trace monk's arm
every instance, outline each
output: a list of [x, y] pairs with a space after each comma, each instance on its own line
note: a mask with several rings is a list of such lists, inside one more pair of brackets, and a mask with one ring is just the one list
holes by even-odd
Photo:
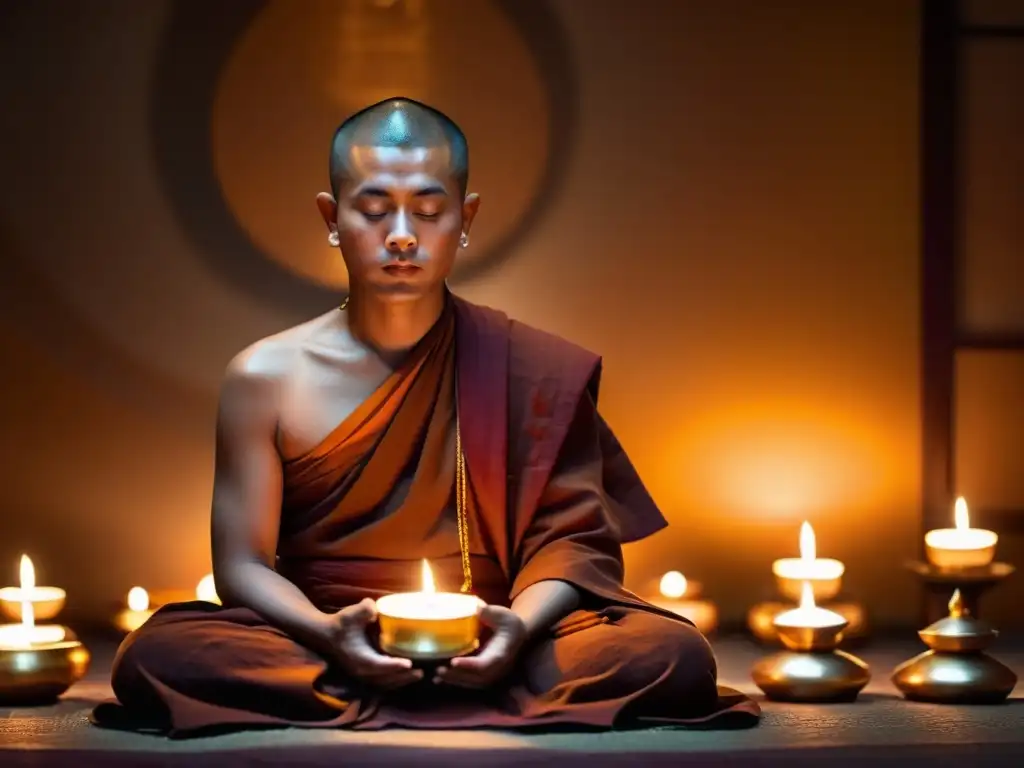
[[274, 570], [282, 501], [282, 466], [275, 442], [277, 426], [276, 384], [272, 377], [253, 370], [251, 364], [240, 357], [229, 366], [222, 389], [217, 420], [216, 448], [211, 530], [214, 575], [218, 594], [225, 605], [247, 607], [301, 643], [326, 654], [331, 650], [331, 617], [315, 608], [298, 588]]
[[546, 630], [577, 607], [588, 594], [614, 591], [622, 582], [624, 571], [620, 537], [609, 510], [611, 502], [603, 488], [603, 459], [596, 406], [589, 394], [584, 394], [577, 408], [554, 469], [522, 542], [520, 566], [512, 587], [512, 608], [524, 621], [531, 636]]

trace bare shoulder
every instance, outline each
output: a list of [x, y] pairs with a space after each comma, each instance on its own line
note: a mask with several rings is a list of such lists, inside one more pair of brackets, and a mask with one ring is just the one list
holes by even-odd
[[282, 384], [294, 374], [303, 349], [323, 328], [328, 317], [322, 316], [253, 342], [234, 356], [227, 365], [222, 384], [222, 401], [244, 400], [247, 405], [255, 405], [262, 401], [267, 403], [275, 398]]

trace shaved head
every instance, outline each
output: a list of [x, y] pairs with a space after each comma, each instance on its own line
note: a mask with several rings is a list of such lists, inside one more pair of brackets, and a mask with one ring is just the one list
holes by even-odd
[[462, 130], [449, 118], [440, 111], [412, 99], [396, 97], [371, 105], [348, 118], [336, 130], [332, 139], [330, 157], [330, 175], [332, 192], [336, 197], [343, 182], [350, 177], [353, 164], [361, 153], [372, 149], [391, 148], [401, 150], [430, 150], [444, 152], [447, 167], [461, 194], [465, 194], [468, 182], [468, 145]]

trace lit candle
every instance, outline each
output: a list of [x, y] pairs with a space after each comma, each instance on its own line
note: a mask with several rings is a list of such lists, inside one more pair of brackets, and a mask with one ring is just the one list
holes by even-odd
[[0, 588], [0, 606], [7, 617], [17, 622], [22, 620], [24, 606], [31, 605], [33, 620], [48, 620], [58, 615], [63, 608], [66, 597], [65, 590], [56, 587], [36, 586], [34, 566], [30, 558], [22, 554], [20, 564], [20, 586]]
[[39, 595], [38, 589], [35, 585], [35, 572], [31, 559], [23, 554], [20, 564], [20, 589], [15, 593], [22, 598], [20, 609], [20, 623], [0, 626], [0, 649], [7, 650], [33, 649], [39, 646], [50, 645], [62, 642], [67, 634], [63, 627], [55, 625], [36, 625], [35, 614], [35, 604]]
[[663, 575], [659, 584], [660, 596], [647, 600], [653, 605], [688, 619], [704, 634], [709, 634], [717, 628], [718, 614], [715, 604], [709, 600], [701, 599], [701, 585], [697, 582], [688, 579], [678, 571], [670, 571]]
[[840, 592], [845, 566], [840, 560], [817, 557], [815, 533], [809, 522], [804, 521], [801, 527], [799, 544], [800, 557], [774, 560], [772, 567], [780, 592], [787, 598], [796, 602], [802, 599], [802, 589], [805, 582], [810, 583], [815, 599], [825, 601], [833, 598]]
[[937, 529], [926, 532], [925, 539], [927, 556], [930, 563], [938, 568], [957, 569], [984, 567], [990, 565], [994, 557], [998, 536], [992, 531], [970, 527], [968, 508], [965, 500], [961, 497], [956, 500], [954, 508], [954, 529]]
[[129, 591], [127, 597], [127, 609], [118, 613], [115, 622], [119, 629], [127, 633], [133, 632], [145, 623], [152, 615], [154, 611], [151, 607], [150, 596], [144, 588], [136, 586]]
[[811, 582], [805, 581], [802, 586], [799, 607], [781, 613], [774, 618], [775, 627], [791, 628], [824, 629], [838, 627], [846, 624], [846, 619], [841, 615], [833, 611], [819, 607], [815, 603], [814, 592]]
[[477, 597], [470, 594], [437, 592], [429, 563], [423, 559], [421, 571], [422, 585], [421, 591], [386, 595], [376, 601], [382, 650], [392, 655], [418, 659], [445, 659], [470, 652], [478, 646], [479, 610], [485, 604]]
[[218, 604], [221, 602], [217, 593], [213, 574], [208, 574], [201, 579], [196, 588], [195, 595], [197, 600]]

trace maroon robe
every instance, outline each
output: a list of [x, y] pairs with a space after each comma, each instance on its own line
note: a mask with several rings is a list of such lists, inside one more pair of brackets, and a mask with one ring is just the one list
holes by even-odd
[[118, 701], [98, 705], [92, 716], [98, 726], [158, 731], [178, 738], [236, 727], [458, 728], [621, 727], [652, 725], [743, 727], [758, 722], [759, 706], [738, 692], [717, 687], [715, 659], [706, 640], [689, 621], [650, 605], [623, 588], [622, 543], [642, 539], [667, 525], [624, 452], [596, 410], [601, 359], [571, 343], [509, 319], [502, 313], [452, 297], [441, 319], [398, 372], [311, 452], [286, 464], [278, 569], [324, 611], [333, 611], [367, 597], [418, 589], [419, 558], [429, 557], [440, 587], [454, 590], [462, 579], [454, 516], [454, 391], [457, 376], [462, 437], [471, 489], [469, 522], [474, 591], [488, 602], [506, 606], [529, 585], [547, 579], [565, 580], [580, 589], [582, 604], [522, 653], [515, 672], [503, 683], [484, 693], [424, 682], [388, 694], [369, 690], [247, 609], [195, 602], [166, 606], [122, 643], [111, 680]]

